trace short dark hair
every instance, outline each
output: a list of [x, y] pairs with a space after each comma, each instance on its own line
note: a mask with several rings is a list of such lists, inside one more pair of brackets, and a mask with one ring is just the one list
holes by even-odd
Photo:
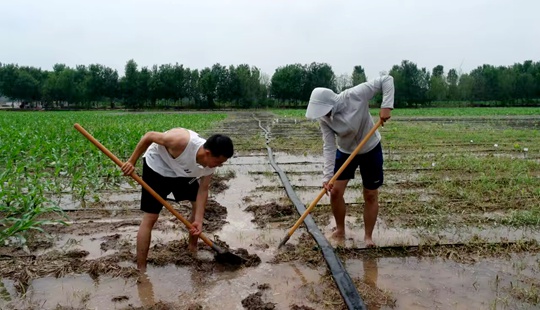
[[230, 158], [233, 156], [234, 150], [233, 143], [231, 139], [227, 136], [220, 134], [214, 134], [207, 139], [203, 146], [203, 147], [211, 152], [212, 156], [217, 157], [224, 156], [222, 157]]

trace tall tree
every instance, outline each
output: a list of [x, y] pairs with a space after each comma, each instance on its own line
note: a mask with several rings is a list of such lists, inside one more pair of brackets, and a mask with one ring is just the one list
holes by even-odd
[[448, 89], [448, 99], [453, 100], [458, 100], [458, 87], [457, 89], [458, 81], [458, 77], [457, 73], [455, 69], [450, 69], [447, 75]]
[[367, 81], [367, 79], [364, 68], [362, 66], [358, 65], [356, 66], [354, 66], [352, 76], [352, 82], [353, 86], [355, 86], [359, 84]]
[[137, 63], [132, 59], [127, 62], [125, 69], [125, 74], [122, 78], [120, 83], [122, 88], [123, 96], [126, 106], [130, 108], [136, 108], [138, 104], [138, 95], [139, 77], [139, 73], [137, 67]]

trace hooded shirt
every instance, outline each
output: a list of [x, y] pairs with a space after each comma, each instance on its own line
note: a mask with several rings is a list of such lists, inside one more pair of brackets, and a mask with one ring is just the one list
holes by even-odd
[[[394, 85], [392, 76], [384, 75], [371, 81], [362, 83], [338, 94], [327, 88], [315, 88], [312, 92], [306, 112], [306, 117], [310, 119], [318, 119], [323, 139], [323, 154], [324, 160], [323, 181], [328, 182], [334, 174], [335, 155], [337, 150], [350, 155], [375, 124], [369, 112], [369, 102], [377, 93], [382, 92], [383, 97], [381, 107], [393, 109], [394, 103]], [[382, 140], [378, 129], [374, 134], [360, 150], [358, 154], [363, 154], [372, 150]], [[326, 115], [331, 112], [330, 116]]]

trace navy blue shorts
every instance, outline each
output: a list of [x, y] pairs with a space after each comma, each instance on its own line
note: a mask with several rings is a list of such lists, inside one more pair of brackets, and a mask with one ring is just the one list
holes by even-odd
[[[354, 179], [356, 169], [359, 167], [363, 185], [364, 188], [371, 190], [377, 189], [382, 185], [384, 180], [383, 173], [383, 156], [381, 143], [378, 143], [376, 147], [370, 151], [364, 154], [359, 154], [350, 162], [337, 179], [338, 180], [347, 180]], [[350, 154], [347, 154], [337, 150], [336, 155], [334, 173], [336, 173], [348, 158]]]
[[[189, 201], [196, 201], [199, 186], [199, 182], [195, 181], [190, 184], [188, 183], [194, 178], [178, 177], [165, 177], [156, 172], [147, 165], [145, 160], [143, 158], [143, 173], [142, 177], [144, 181], [149, 186], [164, 199], [172, 192], [176, 201], [188, 200]], [[141, 201], [141, 210], [147, 213], [158, 214], [161, 212], [163, 206], [159, 201], [152, 196], [149, 192], [142, 188]]]

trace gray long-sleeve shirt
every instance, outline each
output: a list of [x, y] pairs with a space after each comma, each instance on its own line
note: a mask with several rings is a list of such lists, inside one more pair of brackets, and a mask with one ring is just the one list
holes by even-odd
[[[337, 149], [347, 154], [351, 154], [367, 134], [374, 127], [374, 122], [369, 112], [369, 100], [373, 98], [377, 93], [382, 92], [383, 97], [381, 107], [393, 109], [394, 105], [394, 87], [393, 78], [387, 74], [370, 81], [362, 83], [352, 88], [345, 90], [333, 98], [329, 104], [333, 104], [331, 116], [323, 116], [319, 118], [319, 122], [322, 133], [324, 143], [323, 148], [324, 166], [323, 171], [323, 181], [328, 182], [334, 174], [335, 153]], [[366, 153], [373, 149], [381, 140], [380, 132], [376, 132], [361, 149], [358, 154]]]

